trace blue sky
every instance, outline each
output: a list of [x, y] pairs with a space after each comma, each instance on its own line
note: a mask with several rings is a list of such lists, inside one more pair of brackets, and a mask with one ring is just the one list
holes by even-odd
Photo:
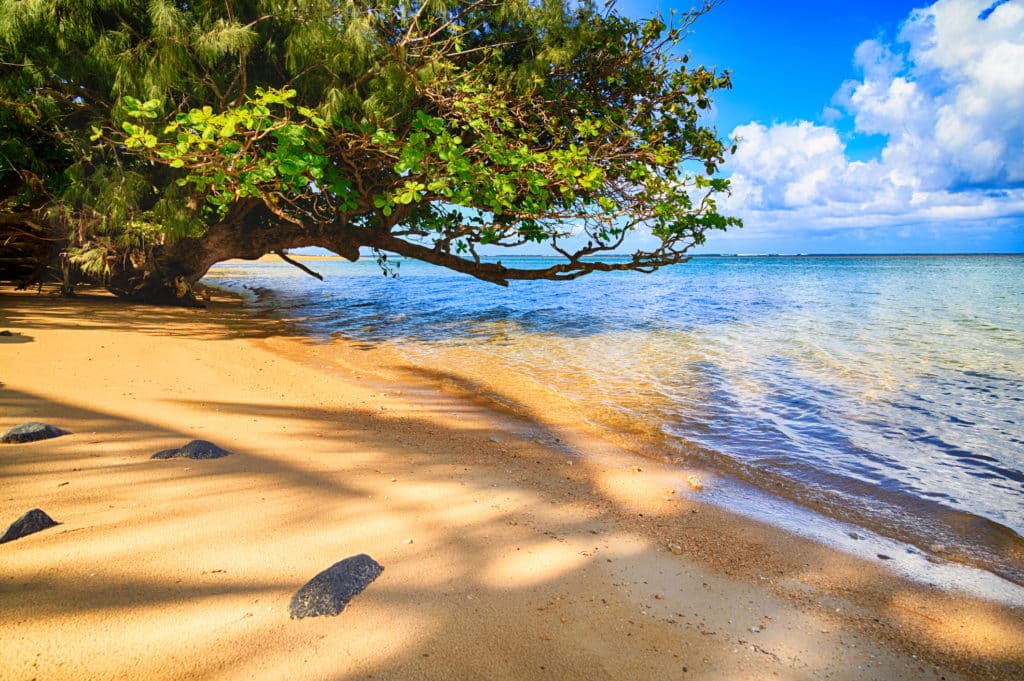
[[[704, 252], [798, 252], [823, 253], [918, 252], [1024, 252], [1024, 0], [944, 0], [930, 1], [727, 0], [697, 21], [681, 48], [694, 62], [732, 71], [733, 90], [718, 94], [712, 119], [722, 137], [739, 139], [739, 150], [724, 171], [733, 178], [733, 195], [723, 204], [728, 212], [745, 218], [744, 229], [712, 237]], [[666, 0], [619, 0], [617, 10], [634, 18], [685, 10], [695, 3]]]

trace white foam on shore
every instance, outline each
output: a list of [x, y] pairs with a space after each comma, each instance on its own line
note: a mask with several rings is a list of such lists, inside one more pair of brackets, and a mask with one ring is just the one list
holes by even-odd
[[[682, 482], [677, 493], [691, 495], [695, 500], [711, 503], [751, 519], [780, 528], [795, 535], [807, 538], [848, 554], [868, 560], [881, 561], [896, 574], [915, 582], [946, 591], [959, 592], [1012, 607], [1024, 608], [1024, 587], [982, 569], [944, 560], [910, 545], [857, 526], [826, 517], [804, 507], [727, 478], [718, 478], [713, 486], [695, 495]], [[879, 554], [887, 556], [885, 560], [879, 558]]]

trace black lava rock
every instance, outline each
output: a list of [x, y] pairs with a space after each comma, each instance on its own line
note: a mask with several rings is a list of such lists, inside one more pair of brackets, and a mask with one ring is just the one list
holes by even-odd
[[178, 449], [170, 449], [159, 451], [151, 456], [152, 459], [167, 459], [179, 457], [183, 457], [193, 459], [214, 459], [224, 457], [231, 453], [210, 442], [203, 440], [193, 440], [182, 447]]
[[40, 509], [36, 508], [29, 511], [12, 523], [0, 538], [0, 543], [6, 543], [33, 533], [55, 526], [59, 524], [44, 512]]
[[0, 442], [7, 443], [24, 443], [54, 438], [64, 435], [70, 434], [69, 432], [48, 424], [37, 422], [29, 422], [11, 428], [0, 438]]
[[322, 615], [337, 616], [352, 598], [361, 592], [383, 572], [383, 567], [366, 554], [360, 554], [340, 561], [315, 576], [294, 594], [290, 603], [289, 610], [292, 618], [314, 617]]

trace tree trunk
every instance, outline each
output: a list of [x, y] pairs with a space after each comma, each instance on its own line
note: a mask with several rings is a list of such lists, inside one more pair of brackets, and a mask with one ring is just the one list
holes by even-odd
[[50, 268], [57, 260], [57, 256], [63, 247], [63, 240], [56, 230], [49, 229], [33, 209], [15, 213], [0, 214], [0, 281], [8, 281], [14, 283], [18, 289], [25, 289], [37, 284], [41, 285], [51, 274]]
[[193, 287], [214, 264], [231, 259], [255, 260], [268, 253], [310, 246], [324, 247], [352, 261], [358, 260], [360, 243], [354, 238], [354, 229], [332, 224], [329, 229], [322, 226], [285, 222], [270, 214], [260, 201], [237, 204], [225, 220], [209, 228], [202, 236], [183, 238], [153, 249], [142, 268], [127, 270], [112, 277], [107, 287], [118, 296], [142, 302], [202, 307], [193, 292]]

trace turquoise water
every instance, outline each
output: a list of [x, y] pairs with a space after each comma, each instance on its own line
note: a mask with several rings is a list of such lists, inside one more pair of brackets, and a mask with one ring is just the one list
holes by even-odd
[[461, 372], [484, 374], [497, 364], [565, 395], [589, 421], [645, 439], [645, 449], [689, 465], [702, 466], [830, 516], [846, 520], [945, 558], [970, 562], [1024, 585], [1024, 278], [1024, 256], [803, 256], [799, 257], [705, 257], [655, 273], [594, 275], [571, 282], [518, 282], [505, 289], [414, 261], [402, 262], [397, 279], [383, 277], [374, 262], [311, 262], [327, 278], [323, 284], [280, 262], [217, 267], [211, 274], [219, 285], [260, 291], [256, 304], [294, 321], [303, 334], [396, 344], [415, 360], [443, 365], [457, 357]]

